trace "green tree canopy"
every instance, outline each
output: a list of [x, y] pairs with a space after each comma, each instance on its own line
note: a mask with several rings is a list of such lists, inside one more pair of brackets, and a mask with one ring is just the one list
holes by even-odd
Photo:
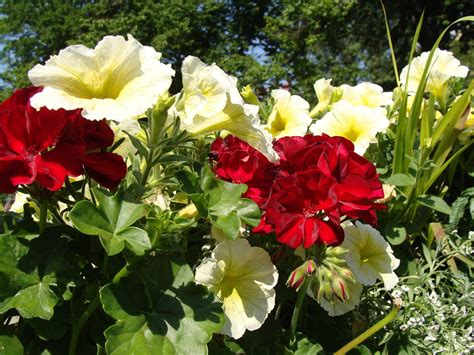
[[[336, 85], [369, 80], [391, 89], [395, 84], [386, 36], [382, 10], [378, 0], [324, 0], [314, 1], [292, 0], [228, 1], [204, 0], [173, 1], [131, 0], [68, 1], [52, 0], [33, 1], [25, 0], [2, 0], [0, 4], [0, 81], [2, 98], [7, 97], [13, 88], [30, 85], [26, 74], [35, 64], [43, 62], [63, 48], [72, 44], [82, 44], [93, 47], [105, 35], [130, 33], [143, 44], [152, 46], [163, 53], [163, 60], [174, 65], [179, 76], [179, 67], [185, 56], [192, 54], [209, 63], [216, 62], [226, 71], [238, 77], [242, 85], [249, 83], [263, 91], [287, 81], [295, 93], [303, 94], [308, 99], [314, 99], [313, 84], [319, 77], [333, 78]], [[444, 27], [457, 18], [468, 14], [469, 0], [454, 1], [402, 0], [386, 2], [399, 70], [405, 63], [418, 20], [425, 8], [425, 21], [419, 40], [420, 50], [428, 50]], [[462, 23], [454, 28], [441, 47], [451, 49], [468, 66], [472, 61], [473, 29], [470, 23]]]

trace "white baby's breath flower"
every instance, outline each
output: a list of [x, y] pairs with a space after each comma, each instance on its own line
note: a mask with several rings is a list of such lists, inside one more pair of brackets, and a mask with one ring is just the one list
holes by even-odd
[[105, 118], [110, 120], [121, 121], [132, 119], [144, 114], [171, 85], [171, 77], [175, 74], [170, 65], [165, 65], [159, 61], [161, 54], [157, 52], [151, 47], [142, 45], [129, 34], [127, 39], [121, 36], [106, 36], [92, 49], [79, 45], [70, 46], [60, 51], [58, 55], [53, 56], [43, 65], [37, 65], [27, 73], [34, 86], [43, 86], [44, 90], [32, 97], [31, 102], [32, 106], [38, 109], [44, 106], [50, 109], [58, 109], [63, 108], [67, 110], [82, 109], [82, 115], [88, 120], [100, 120]]
[[[460, 61], [453, 56], [453, 53], [448, 51], [437, 48], [432, 59], [425, 90], [425, 92], [430, 92], [439, 97], [442, 95], [445, 85], [449, 79], [454, 77], [465, 78], [469, 71], [468, 67], [461, 65]], [[420, 55], [412, 60], [409, 75], [408, 72], [408, 66], [403, 68], [400, 77], [402, 85], [406, 85], [409, 92], [415, 92], [420, 84], [421, 78], [430, 52], [424, 52]]]
[[342, 100], [335, 103], [332, 107], [331, 111], [324, 115], [323, 117], [310, 127], [310, 131], [314, 134], [320, 134], [325, 133], [331, 136], [341, 136], [351, 140], [354, 144], [356, 153], [363, 155], [371, 143], [377, 143], [376, 134], [384, 131], [389, 127], [389, 122], [382, 108], [371, 108], [364, 106], [354, 106], [347, 101]]
[[195, 57], [187, 57], [183, 69], [183, 91], [171, 112], [181, 118], [181, 127], [194, 135], [204, 134], [222, 130], [228, 131], [246, 142], [262, 153], [271, 161], [277, 161], [279, 158], [272, 145], [272, 136], [261, 127], [258, 115], [259, 106], [246, 104], [237, 89], [237, 80], [233, 77], [228, 75], [215, 65], [208, 66]]
[[357, 221], [355, 225], [349, 224], [344, 227], [345, 238], [341, 246], [349, 251], [342, 256], [350, 267], [357, 281], [365, 285], [374, 285], [377, 279], [383, 280], [385, 289], [390, 290], [398, 283], [398, 277], [394, 271], [399, 265], [400, 261], [394, 257], [393, 252], [390, 246], [376, 229], [369, 225], [361, 223]]
[[251, 247], [248, 241], [243, 239], [221, 241], [217, 245], [210, 258], [205, 259], [196, 269], [195, 281], [206, 286], [220, 298], [223, 302], [226, 321], [222, 332], [235, 338], [240, 338], [246, 330], [255, 330], [260, 328], [275, 305], [275, 292], [273, 288], [276, 284], [278, 279], [278, 273], [276, 268], [272, 263], [269, 255], [264, 249], [257, 247]]
[[266, 129], [273, 137], [278, 138], [289, 136], [302, 136], [306, 134], [308, 127], [312, 121], [309, 115], [309, 103], [299, 96], [290, 94], [287, 90], [280, 90], [272, 90], [272, 96], [275, 101], [275, 104], [269, 117]]
[[342, 100], [346, 100], [355, 106], [364, 106], [372, 108], [376, 108], [393, 104], [392, 97], [392, 92], [383, 92], [383, 88], [381, 86], [368, 82], [364, 82], [354, 86], [350, 86], [345, 84], [341, 85], [342, 93]]

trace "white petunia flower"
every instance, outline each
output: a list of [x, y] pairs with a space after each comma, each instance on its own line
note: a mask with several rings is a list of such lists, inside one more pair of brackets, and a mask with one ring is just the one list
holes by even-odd
[[229, 95], [238, 104], [240, 95], [237, 88], [237, 79], [227, 74], [215, 64], [209, 65], [204, 64], [199, 58], [192, 56], [187, 56], [183, 62], [182, 69], [183, 92], [176, 105], [176, 109], [183, 125], [191, 125], [195, 116], [205, 117], [209, 118], [221, 112], [227, 104]]
[[272, 90], [272, 96], [275, 101], [275, 104], [269, 117], [266, 129], [273, 137], [278, 138], [289, 136], [302, 136], [306, 134], [309, 125], [311, 124], [312, 120], [309, 114], [309, 103], [299, 96], [290, 94], [287, 90]]
[[255, 330], [260, 328], [275, 305], [275, 292], [273, 288], [276, 284], [278, 279], [278, 273], [276, 268], [272, 263], [268, 254], [264, 249], [257, 247], [251, 247], [248, 241], [243, 239], [221, 241], [217, 245], [210, 258], [205, 259], [196, 269], [195, 282], [206, 286], [222, 300], [226, 322], [221, 332], [237, 339], [241, 337], [246, 330]]
[[368, 82], [364, 82], [354, 86], [350, 86], [345, 84], [341, 85], [342, 93], [342, 100], [346, 100], [355, 106], [366, 106], [372, 108], [376, 108], [393, 104], [392, 97], [392, 92], [383, 92], [383, 88], [381, 86]]
[[377, 279], [383, 280], [386, 291], [392, 289], [398, 282], [398, 276], [393, 272], [399, 265], [401, 261], [394, 257], [393, 252], [390, 246], [376, 229], [369, 225], [356, 221], [356, 225], [346, 225], [344, 228], [344, 241], [341, 246], [349, 251], [342, 256], [352, 270], [357, 281], [365, 285], [374, 285]]
[[356, 306], [358, 306], [360, 302], [360, 297], [362, 293], [363, 288], [361, 283], [357, 282], [347, 282], [349, 298], [344, 300], [344, 303], [336, 298], [334, 298], [330, 301], [322, 297], [318, 300], [313, 293], [313, 289], [310, 285], [307, 290], [307, 294], [312, 298], [318, 301], [321, 307], [327, 311], [330, 316], [338, 316], [354, 310]]
[[133, 155], [136, 153], [137, 149], [134, 147], [128, 134], [137, 138], [142, 132], [139, 122], [136, 120], [128, 120], [117, 123], [110, 121], [110, 126], [114, 133], [115, 141], [116, 142], [121, 139], [124, 141], [114, 150], [114, 153], [121, 155], [124, 159], [128, 158], [129, 154]]
[[324, 115], [321, 119], [317, 121], [310, 127], [310, 131], [314, 134], [318, 135], [324, 133], [333, 136], [341, 136], [351, 140], [354, 144], [356, 153], [363, 155], [371, 143], [377, 143], [376, 134], [384, 131], [389, 127], [389, 122], [385, 114], [384, 109], [380, 108], [371, 108], [364, 106], [354, 106], [347, 101], [342, 100], [335, 103], [332, 107], [331, 111]]
[[60, 51], [58, 55], [53, 56], [43, 65], [37, 65], [27, 73], [34, 86], [43, 86], [44, 90], [31, 98], [31, 105], [37, 109], [45, 106], [50, 109], [58, 109], [63, 108], [67, 110], [82, 109], [82, 114], [86, 119], [93, 120], [109, 119], [120, 122], [136, 118], [144, 114], [170, 86], [174, 71], [171, 67], [160, 62], [161, 53], [156, 52], [152, 47], [142, 45], [129, 34], [127, 39], [121, 36], [106, 36], [93, 49], [80, 45], [72, 45]]
[[[448, 51], [437, 48], [432, 59], [425, 90], [425, 92], [430, 92], [439, 97], [442, 95], [445, 85], [449, 79], [454, 77], [465, 78], [469, 71], [468, 67], [461, 65], [460, 61], [453, 56], [453, 53]], [[408, 66], [405, 66], [402, 70], [400, 77], [401, 83], [404, 87], [406, 85], [409, 92], [416, 92], [418, 87], [420, 84], [422, 75], [427, 62], [428, 58], [430, 52], [423, 52], [421, 55], [413, 59], [411, 63], [409, 75], [408, 74]]]
[[183, 69], [183, 90], [171, 113], [181, 118], [181, 127], [194, 135], [204, 134], [222, 130], [227, 131], [245, 141], [263, 154], [271, 161], [277, 161], [279, 157], [272, 147], [272, 136], [261, 127], [258, 115], [259, 106], [246, 104], [237, 89], [237, 80], [233, 77], [226, 74], [216, 65], [207, 66], [196, 57], [187, 57]]
[[332, 96], [335, 89], [331, 84], [332, 79], [327, 79], [323, 78], [316, 81], [314, 85], [314, 89], [318, 100], [318, 103], [312, 111], [313, 114], [316, 114], [325, 110], [326, 110], [331, 101]]

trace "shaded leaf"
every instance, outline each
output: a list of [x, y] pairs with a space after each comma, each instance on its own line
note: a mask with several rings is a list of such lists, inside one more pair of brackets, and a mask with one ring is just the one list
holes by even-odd
[[143, 255], [145, 251], [151, 248], [151, 243], [147, 233], [143, 230], [137, 227], [131, 227], [137, 220], [145, 216], [148, 211], [148, 207], [132, 200], [130, 196], [122, 192], [118, 192], [112, 196], [107, 191], [96, 188], [92, 190], [98, 202], [98, 207], [89, 201], [79, 201], [73, 208], [70, 213], [71, 220], [76, 228], [84, 234], [93, 235], [98, 235], [102, 244], [108, 255], [114, 255], [119, 253], [126, 247], [138, 255]]
[[217, 300], [214, 295], [208, 292], [204, 287], [193, 284], [193, 273], [188, 265], [172, 262], [162, 254], [153, 258], [139, 273], [140, 278], [136, 277], [122, 278], [118, 284], [110, 284], [104, 287], [100, 292], [102, 304], [105, 312], [118, 322], [105, 330], [106, 342], [106, 351], [110, 354], [145, 354], [149, 353], [168, 354], [207, 353], [207, 343], [212, 338], [212, 333], [220, 330], [224, 321], [221, 304]]
[[441, 198], [436, 196], [430, 195], [421, 195], [416, 198], [416, 201], [421, 204], [442, 213], [447, 214], [451, 214], [451, 207]]

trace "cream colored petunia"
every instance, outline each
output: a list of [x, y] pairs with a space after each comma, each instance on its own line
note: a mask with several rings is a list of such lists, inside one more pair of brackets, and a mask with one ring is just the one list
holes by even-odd
[[246, 104], [237, 89], [237, 80], [233, 77], [226, 74], [214, 64], [210, 66], [206, 65], [194, 57], [187, 57], [186, 65], [183, 69], [183, 90], [177, 102], [170, 112], [171, 117], [176, 116], [181, 117], [181, 127], [192, 134], [197, 135], [205, 134], [223, 130], [227, 131], [245, 141], [263, 154], [271, 161], [277, 161], [279, 158], [272, 145], [272, 136], [261, 127], [258, 115], [259, 106]]
[[312, 118], [319, 113], [325, 111], [328, 107], [331, 101], [334, 92], [336, 88], [331, 85], [332, 79], [321, 78], [316, 81], [314, 85], [314, 89], [318, 100], [318, 104], [313, 108], [310, 114]]
[[165, 65], [159, 61], [161, 54], [157, 52], [151, 47], [142, 45], [129, 34], [127, 39], [121, 36], [105, 36], [93, 50], [82, 45], [72, 45], [60, 51], [58, 55], [53, 56], [43, 65], [37, 65], [27, 73], [34, 86], [43, 86], [44, 90], [31, 98], [31, 105], [37, 109], [45, 106], [50, 109], [82, 109], [82, 115], [88, 120], [100, 120], [104, 118], [120, 122], [136, 118], [144, 114], [170, 86], [174, 72], [170, 65]]
[[369, 225], [356, 221], [356, 225], [350, 224], [344, 226], [345, 239], [341, 246], [349, 251], [341, 257], [343, 257], [355, 275], [357, 281], [365, 285], [374, 285], [377, 279], [383, 280], [385, 289], [390, 290], [398, 283], [398, 277], [394, 271], [399, 265], [400, 261], [394, 257], [393, 252], [390, 246], [376, 229]]
[[[432, 59], [427, 82], [425, 89], [425, 92], [430, 92], [438, 97], [442, 97], [446, 84], [449, 79], [454, 77], [465, 78], [469, 71], [468, 67], [461, 65], [460, 61], [453, 56], [453, 53], [448, 51], [437, 48]], [[430, 52], [423, 52], [421, 55], [413, 59], [411, 63], [410, 70], [408, 76], [408, 66], [404, 67], [400, 75], [401, 84], [404, 86], [406, 85], [409, 92], [416, 92], [418, 87], [420, 84], [422, 75], [427, 62], [428, 58]]]
[[182, 69], [182, 75], [183, 89], [182, 94], [176, 105], [176, 109], [179, 117], [184, 125], [192, 124], [195, 116], [206, 117], [211, 117], [219, 113], [225, 108], [229, 96], [238, 103], [240, 95], [237, 88], [237, 79], [227, 74], [215, 64], [209, 65], [204, 64], [201, 60], [193, 56], [187, 56], [183, 62]]
[[289, 136], [302, 136], [306, 134], [308, 127], [311, 123], [311, 118], [309, 115], [309, 103], [299, 96], [290, 94], [287, 90], [272, 90], [272, 96], [275, 102], [273, 109], [269, 117], [268, 122], [265, 128], [273, 137], [278, 138]]
[[276, 268], [272, 263], [268, 254], [264, 249], [257, 247], [251, 247], [248, 241], [243, 239], [229, 240], [218, 243], [210, 258], [205, 259], [196, 269], [195, 282], [206, 286], [222, 300], [226, 322], [221, 332], [237, 339], [241, 337], [246, 330], [255, 330], [260, 328], [275, 305], [275, 292], [273, 288], [276, 284], [278, 279], [278, 273]]
[[[115, 138], [115, 142], [123, 140], [121, 144], [113, 152], [121, 155], [124, 159], [128, 158], [129, 154], [134, 155], [137, 150], [133, 145], [129, 136], [129, 134], [137, 138], [144, 138], [145, 134], [137, 120], [128, 120], [116, 123], [111, 121], [110, 126], [114, 133]], [[130, 161], [127, 162], [130, 163]]]
[[323, 296], [319, 299], [314, 295], [313, 291], [313, 287], [308, 287], [307, 292], [308, 296], [318, 301], [321, 307], [327, 311], [330, 316], [338, 316], [354, 310], [356, 306], [358, 306], [360, 302], [360, 297], [362, 293], [363, 287], [361, 283], [357, 282], [347, 282], [349, 298], [342, 301], [334, 297], [330, 300], [326, 300]]
[[368, 82], [364, 82], [355, 86], [351, 86], [346, 84], [341, 85], [342, 93], [342, 100], [345, 100], [355, 106], [364, 106], [372, 108], [376, 108], [393, 104], [392, 97], [392, 92], [383, 92], [383, 88], [381, 86]]
[[321, 119], [317, 121], [310, 127], [310, 131], [314, 134], [320, 134], [324, 133], [333, 136], [342, 136], [354, 142], [355, 150], [358, 154], [363, 155], [371, 143], [377, 143], [376, 134], [385, 131], [389, 125], [389, 121], [385, 115], [385, 110], [382, 108], [371, 108], [364, 106], [354, 106], [346, 100], [342, 100], [337, 102], [332, 106], [331, 111], [324, 115]]

